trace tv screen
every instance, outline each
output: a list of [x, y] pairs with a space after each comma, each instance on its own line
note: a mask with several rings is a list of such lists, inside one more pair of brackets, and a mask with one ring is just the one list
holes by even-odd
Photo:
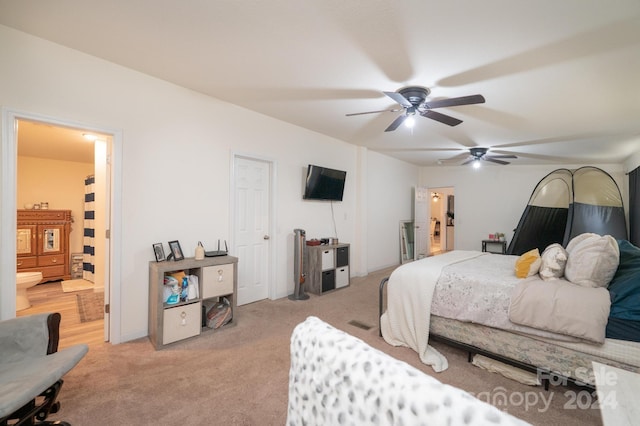
[[304, 194], [303, 198], [309, 200], [323, 200], [342, 201], [346, 175], [346, 171], [342, 171], [314, 165], [309, 165], [307, 169]]

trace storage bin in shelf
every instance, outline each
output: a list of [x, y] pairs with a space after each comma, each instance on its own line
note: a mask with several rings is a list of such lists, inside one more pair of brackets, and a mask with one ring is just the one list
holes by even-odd
[[[237, 258], [232, 256], [221, 256], [196, 260], [190, 257], [180, 261], [149, 262], [149, 338], [156, 349], [160, 349], [169, 344], [188, 338], [197, 336], [212, 329], [206, 326], [206, 313], [202, 307], [212, 302], [224, 299], [228, 300], [231, 308], [232, 321], [216, 330], [228, 327], [237, 322], [236, 312], [237, 302]], [[164, 279], [165, 275], [184, 270], [185, 275], [194, 275], [198, 277], [198, 297], [173, 304], [166, 303], [164, 292]]]
[[305, 246], [305, 270], [307, 278], [305, 285], [306, 290], [311, 293], [319, 295], [331, 291], [349, 286], [350, 281], [349, 268], [349, 244], [340, 243], [332, 245]]

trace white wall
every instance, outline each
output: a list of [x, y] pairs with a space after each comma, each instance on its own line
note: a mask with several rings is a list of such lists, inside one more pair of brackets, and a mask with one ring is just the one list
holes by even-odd
[[374, 152], [369, 152], [367, 159], [366, 187], [367, 201], [367, 222], [366, 243], [368, 267], [368, 271], [374, 271], [400, 263], [400, 244], [399, 240], [401, 220], [411, 220], [413, 216], [413, 190], [417, 185], [420, 168]]
[[17, 207], [22, 209], [26, 203], [33, 204], [48, 201], [50, 210], [71, 210], [74, 221], [70, 237], [70, 253], [82, 253], [83, 249], [84, 180], [87, 176], [93, 174], [94, 169], [93, 164], [66, 161], [50, 160], [40, 158], [19, 156], [17, 166]]
[[624, 163], [624, 169], [626, 173], [630, 173], [629, 172], [634, 170], [639, 167], [640, 167], [640, 138], [638, 138], [636, 142], [637, 142], [637, 146], [639, 147], [638, 152], [628, 158]]
[[[422, 169], [420, 179], [422, 186], [432, 187], [453, 186], [455, 194], [455, 248], [462, 250], [481, 250], [481, 239], [486, 239], [490, 233], [503, 232], [509, 243], [533, 191], [538, 182], [550, 172], [559, 168], [575, 169], [581, 165], [545, 166], [484, 166], [479, 169], [459, 166], [451, 167], [431, 167]], [[628, 199], [627, 180], [621, 165], [605, 165], [589, 164], [607, 171], [615, 179], [622, 193], [624, 201]]]
[[[330, 204], [302, 200], [303, 169], [310, 163], [348, 171], [344, 202], [334, 204], [337, 233], [340, 241], [352, 243], [352, 276], [367, 273], [367, 264], [377, 268], [397, 261], [399, 249], [388, 247], [388, 239], [397, 245], [397, 237], [376, 235], [374, 243], [362, 248], [365, 233], [357, 228], [368, 221], [356, 220], [369, 212], [374, 215], [371, 224], [383, 223], [386, 233], [397, 232], [397, 221], [410, 214], [398, 202], [410, 204], [404, 195], [400, 200], [394, 195], [410, 190], [409, 180], [418, 173], [415, 168], [406, 176], [405, 164], [384, 156], [372, 155], [373, 168], [385, 175], [377, 175], [375, 185], [394, 197], [392, 203], [375, 193], [371, 206], [357, 207], [357, 200], [364, 199], [358, 192], [367, 161], [366, 152], [346, 143], [270, 118], [8, 28], [0, 25], [0, 98], [3, 108], [105, 129], [113, 129], [119, 134], [120, 172], [121, 191], [113, 190], [122, 211], [120, 229], [121, 241], [114, 241], [120, 268], [112, 283], [121, 289], [119, 301], [122, 315], [115, 323], [121, 342], [147, 335], [148, 279], [148, 262], [153, 259], [152, 243], [179, 240], [186, 256], [192, 256], [198, 240], [212, 248], [217, 239], [230, 240], [230, 179], [233, 154], [239, 153], [266, 158], [274, 162], [277, 175], [274, 189], [276, 221], [273, 240], [276, 263], [276, 298], [293, 293], [293, 228], [306, 228], [308, 237], [322, 237], [334, 235]], [[11, 271], [4, 267], [2, 274], [0, 317], [12, 316], [6, 296], [13, 291]], [[9, 190], [1, 184], [3, 209], [15, 209]], [[7, 244], [3, 241], [0, 258], [11, 261]], [[3, 228], [9, 228], [11, 216], [8, 211], [3, 217]], [[13, 238], [12, 229], [2, 229], [1, 238]], [[374, 259], [368, 263], [360, 250], [365, 250]], [[1, 129], [5, 145], [9, 142], [6, 129]], [[3, 164], [10, 164], [11, 158], [2, 158]], [[392, 215], [384, 216], [384, 210], [391, 209]], [[4, 154], [13, 152], [5, 146]]]

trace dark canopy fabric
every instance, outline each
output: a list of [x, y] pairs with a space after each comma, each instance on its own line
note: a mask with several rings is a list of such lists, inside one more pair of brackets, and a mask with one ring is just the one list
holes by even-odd
[[566, 246], [571, 239], [577, 235], [587, 232], [603, 235], [611, 235], [618, 239], [627, 239], [627, 230], [621, 193], [613, 178], [607, 172], [595, 167], [583, 167], [576, 170], [558, 169], [548, 174], [537, 184], [523, 213], [507, 251], [508, 254], [520, 255], [537, 247], [541, 253], [549, 244], [556, 243]]
[[640, 166], [629, 173], [629, 234], [630, 232], [629, 241], [637, 246], [640, 246]]

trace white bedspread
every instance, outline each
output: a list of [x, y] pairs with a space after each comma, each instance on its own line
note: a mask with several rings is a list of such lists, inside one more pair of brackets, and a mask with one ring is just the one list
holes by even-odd
[[543, 289], [552, 287], [548, 282], [544, 282], [536, 275], [525, 279], [517, 278], [514, 273], [515, 263], [517, 256], [491, 254], [489, 255], [450, 265], [442, 270], [433, 294], [431, 309], [431, 314], [460, 321], [470, 322], [501, 329], [555, 340], [571, 342], [579, 342], [584, 340], [565, 333], [553, 332], [559, 330], [552, 327], [538, 328], [531, 327], [532, 322], [523, 322], [515, 323], [510, 320], [510, 308], [512, 293], [519, 286], [532, 282], [541, 282]]
[[434, 290], [442, 269], [448, 265], [488, 254], [483, 252], [457, 250], [405, 264], [393, 271], [387, 285], [387, 311], [381, 316], [381, 332], [386, 342], [395, 346], [406, 346], [415, 350], [424, 364], [431, 365], [436, 372], [444, 371], [448, 366], [446, 358], [436, 350], [428, 345], [428, 340], [430, 321], [430, 309]]

